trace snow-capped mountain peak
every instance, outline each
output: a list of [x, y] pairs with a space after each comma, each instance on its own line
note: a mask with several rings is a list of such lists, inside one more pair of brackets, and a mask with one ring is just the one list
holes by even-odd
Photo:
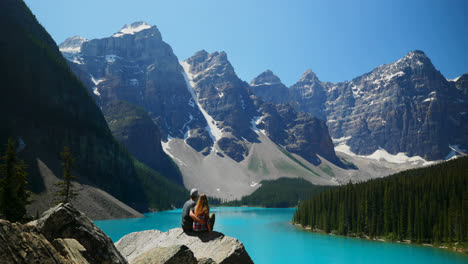
[[62, 52], [74, 53], [78, 53], [81, 52], [81, 48], [82, 44], [88, 41], [88, 40], [80, 36], [72, 36], [74, 37], [67, 38], [64, 42], [59, 45], [59, 50]]
[[145, 22], [135, 22], [129, 25], [124, 25], [120, 31], [112, 36], [113, 37], [120, 37], [124, 35], [128, 34], [132, 35], [143, 30], [153, 27]]

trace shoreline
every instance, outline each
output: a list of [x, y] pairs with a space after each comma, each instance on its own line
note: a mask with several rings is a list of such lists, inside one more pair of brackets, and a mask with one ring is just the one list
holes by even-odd
[[363, 239], [372, 241], [376, 241], [390, 243], [398, 243], [416, 245], [435, 248], [445, 250], [456, 253], [461, 254], [468, 256], [468, 247], [460, 247], [454, 244], [446, 245], [437, 245], [426, 243], [416, 243], [409, 241], [411, 240], [395, 241], [387, 240], [381, 237], [373, 238], [368, 237], [370, 236], [365, 235], [361, 236], [353, 235], [340, 235], [331, 233], [327, 233], [322, 230], [318, 229], [313, 229], [309, 226], [304, 226], [298, 223], [290, 222], [294, 226], [305, 231], [324, 234], [334, 236], [339, 236], [352, 238]]

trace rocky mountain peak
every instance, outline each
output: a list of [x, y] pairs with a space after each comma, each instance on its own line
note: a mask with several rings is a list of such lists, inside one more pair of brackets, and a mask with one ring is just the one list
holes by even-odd
[[159, 31], [156, 26], [152, 26], [145, 22], [141, 21], [139, 22], [135, 22], [129, 25], [125, 25], [121, 28], [119, 32], [115, 33], [112, 37], [121, 37], [127, 35], [133, 35], [144, 30], [151, 29], [152, 29], [157, 32], [157, 34], [161, 39], [161, 35]]
[[218, 52], [209, 53], [203, 50], [196, 53], [191, 57], [186, 60], [186, 61], [190, 66], [191, 71], [194, 73], [200, 73], [201, 70], [209, 74], [228, 74], [230, 75], [235, 74], [234, 70], [227, 57], [227, 55], [224, 51]]
[[262, 73], [253, 79], [250, 85], [253, 86], [267, 84], [271, 85], [272, 84], [280, 84], [281, 82], [280, 78], [274, 74], [271, 70], [266, 70], [266, 71]]
[[230, 63], [228, 60], [227, 55], [224, 51], [218, 52], [217, 51], [210, 54], [209, 53], [208, 59], [212, 61], [215, 64], [223, 64]]
[[401, 59], [392, 64], [380, 66], [383, 67], [388, 66], [402, 70], [409, 67], [413, 70], [431, 70], [429, 71], [435, 70], [435, 68], [430, 60], [423, 51], [417, 50], [408, 52], [402, 59]]
[[59, 50], [62, 52], [77, 53], [81, 51], [81, 48], [82, 44], [88, 41], [87, 39], [80, 36], [74, 36], [69, 38], [68, 38], [63, 42], [59, 45]]
[[305, 71], [299, 80], [299, 82], [320, 82], [320, 81], [314, 72], [310, 69], [309, 69]]

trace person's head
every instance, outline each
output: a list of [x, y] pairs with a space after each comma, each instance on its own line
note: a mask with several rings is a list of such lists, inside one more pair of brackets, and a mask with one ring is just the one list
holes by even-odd
[[209, 208], [207, 196], [205, 194], [201, 194], [195, 207], [195, 214], [198, 216], [204, 214], [209, 214]]
[[191, 189], [190, 194], [191, 199], [195, 201], [198, 197], [198, 190], [196, 188], [192, 188], [194, 189]]

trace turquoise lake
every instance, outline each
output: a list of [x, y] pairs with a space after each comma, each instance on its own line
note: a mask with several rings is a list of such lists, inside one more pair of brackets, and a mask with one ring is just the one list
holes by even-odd
[[[290, 224], [295, 209], [291, 208], [283, 209], [273, 209], [242, 207], [225, 207], [221, 208], [210, 208], [216, 215], [215, 230], [238, 239], [243, 243], [254, 262], [258, 264], [267, 263], [398, 263], [423, 263], [427, 264], [434, 263], [440, 264], [445, 263], [468, 263], [468, 256], [444, 250], [415, 245], [382, 242], [328, 235], [304, 231]], [[145, 214], [146, 218], [95, 221], [96, 225], [104, 231], [115, 242], [125, 235], [132, 232], [153, 229], [164, 231], [180, 226], [181, 209]]]

